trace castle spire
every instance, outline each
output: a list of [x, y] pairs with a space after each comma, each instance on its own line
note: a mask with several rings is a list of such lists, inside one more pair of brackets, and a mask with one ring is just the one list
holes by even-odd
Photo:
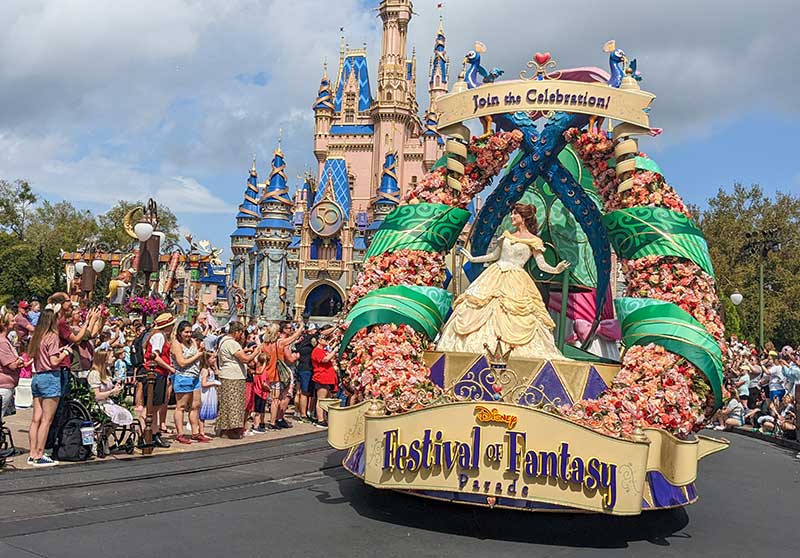
[[378, 11], [383, 23], [383, 31], [381, 53], [378, 68], [378, 103], [384, 102], [402, 106], [409, 107], [411, 102], [409, 98], [409, 83], [408, 72], [410, 64], [406, 56], [406, 47], [408, 24], [412, 16], [413, 9], [411, 0], [381, 0]]
[[286, 166], [280, 143], [280, 135], [273, 155], [271, 172], [263, 195], [259, 203], [262, 220], [257, 225], [256, 242], [260, 248], [274, 247], [284, 247], [291, 242], [291, 232], [295, 229], [292, 222], [293, 204], [288, 192], [287, 177], [285, 171]]
[[239, 206], [239, 210], [236, 216], [237, 229], [231, 235], [231, 245], [232, 251], [236, 254], [241, 254], [245, 253], [253, 246], [256, 233], [256, 228], [261, 217], [259, 206], [256, 161], [254, 155], [253, 162], [246, 184], [243, 201]]
[[435, 40], [433, 55], [430, 68], [429, 87], [429, 92], [432, 100], [443, 94], [447, 93], [447, 77], [449, 62], [446, 52], [446, 39], [443, 28], [443, 19], [440, 15], [439, 26]]

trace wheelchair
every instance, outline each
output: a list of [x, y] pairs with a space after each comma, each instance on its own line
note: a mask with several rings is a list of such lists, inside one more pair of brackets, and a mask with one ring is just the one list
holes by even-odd
[[101, 406], [95, 401], [94, 394], [87, 380], [71, 373], [69, 394], [65, 397], [66, 415], [70, 418], [78, 418], [92, 423], [95, 434], [95, 455], [101, 459], [114, 453], [124, 452], [129, 455], [133, 454], [143, 437], [140, 425], [136, 417], [131, 425], [119, 425], [112, 422]]
[[[15, 455], [16, 451], [13, 440], [13, 437], [9, 428], [5, 426], [1, 414], [0, 417], [0, 469], [5, 465], [7, 459]], [[0, 397], [0, 408], [2, 408], [2, 397]]]

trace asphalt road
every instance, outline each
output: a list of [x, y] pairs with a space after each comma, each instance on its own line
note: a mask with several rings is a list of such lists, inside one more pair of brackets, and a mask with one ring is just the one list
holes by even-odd
[[323, 433], [183, 456], [166, 456], [128, 462], [93, 463], [46, 470], [21, 471], [0, 476], [0, 558], [69, 557], [143, 558], [148, 556], [233, 558], [265, 556], [292, 557], [496, 556], [504, 558], [542, 556], [678, 556], [682, 558], [722, 556], [781, 558], [800, 555], [800, 462], [794, 453], [760, 441], [733, 435], [731, 449], [703, 460], [699, 484], [700, 501], [689, 508], [645, 513], [638, 517], [620, 518], [592, 515], [537, 514], [474, 508], [429, 501], [364, 486], [340, 467], [341, 453], [328, 449]]

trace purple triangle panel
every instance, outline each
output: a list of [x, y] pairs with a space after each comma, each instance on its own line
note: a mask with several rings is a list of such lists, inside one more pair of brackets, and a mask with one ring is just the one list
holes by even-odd
[[601, 395], [608, 387], [600, 375], [593, 366], [590, 368], [587, 383], [583, 394], [582, 399], [595, 399]]
[[558, 401], [558, 405], [571, 404], [572, 401], [560, 380], [552, 364], [548, 360], [541, 371], [531, 383], [529, 388], [522, 395], [517, 404], [525, 405], [538, 404], [542, 397], [538, 390], [543, 391], [547, 398], [554, 402]]
[[459, 380], [455, 385], [453, 390], [456, 396], [475, 401], [490, 401], [494, 400], [494, 392], [492, 387], [494, 379], [492, 371], [488, 369], [488, 364], [485, 357], [481, 357], [472, 366]]
[[437, 360], [430, 368], [430, 380], [436, 385], [442, 388], [444, 387], [445, 359], [447, 355], [442, 354]]
[[689, 502], [681, 487], [670, 484], [662, 474], [656, 471], [647, 472], [647, 480], [650, 485], [654, 508], [668, 508], [685, 505]]

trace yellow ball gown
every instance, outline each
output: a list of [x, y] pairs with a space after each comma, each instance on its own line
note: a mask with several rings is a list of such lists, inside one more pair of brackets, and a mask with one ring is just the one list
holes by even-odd
[[526, 358], [565, 359], [554, 343], [553, 331], [555, 324], [547, 311], [539, 291], [534, 282], [524, 267], [531, 256], [544, 252], [543, 241], [537, 237], [523, 238], [515, 237], [506, 230], [495, 253], [472, 259], [476, 263], [493, 262], [455, 301], [452, 314], [442, 331], [437, 347], [438, 351], [480, 353], [485, 353], [484, 343], [494, 350], [498, 337], [505, 346], [513, 346], [512, 356]]

